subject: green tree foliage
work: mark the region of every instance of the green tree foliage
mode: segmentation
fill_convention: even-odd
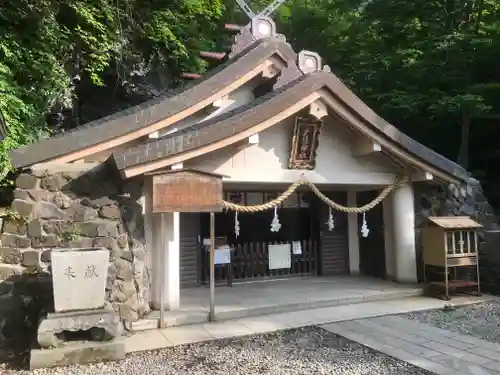
[[[500,196],[496,191],[500,184],[495,172],[488,165],[499,161],[498,129],[500,114],[500,71],[497,67],[500,60],[500,2],[494,0],[293,0],[289,17],[281,20],[293,44],[300,48],[318,50],[331,67],[364,100],[385,118],[413,137],[471,170],[475,176],[487,181],[490,192],[500,204]]]
[[[127,0],[114,1],[106,0],[17,0],[1,2],[0,7],[0,108],[4,114],[9,130],[9,138],[0,145],[0,166],[2,179],[9,168],[7,150],[29,143],[51,131],[46,122],[46,115],[53,106],[71,107],[71,103],[75,98],[75,82],[87,78],[95,85],[103,85],[102,73],[111,67],[115,69],[117,80],[125,80],[131,72],[152,66],[167,65],[175,78],[181,70],[202,70],[204,62],[192,51],[209,47],[213,42],[218,20],[222,14],[223,4],[218,0],[153,0],[149,1]]]
[[[500,60],[500,3],[496,0],[289,0],[274,13],[279,29],[296,48],[317,51],[339,76],[364,100],[384,117],[413,137],[472,170],[476,176],[487,180],[491,188],[500,187],[500,181],[489,180],[487,162],[500,161],[500,148],[496,142],[500,117],[500,71],[497,67]],[[222,23],[244,24],[249,21],[233,0],[113,0],[17,0],[0,3],[0,107],[8,123],[10,136],[0,147],[0,167],[7,171],[6,150],[28,143],[55,130],[47,125],[46,116],[55,106],[79,110],[78,102],[89,102],[98,90],[114,93],[137,72],[162,67],[167,68],[171,84],[176,85],[181,71],[200,72],[208,68],[198,57],[199,50],[224,50],[230,36],[222,30]],[[90,114],[85,107],[75,117],[86,121],[107,113]],[[251,0],[253,11],[263,10],[270,0]],[[110,112],[131,104],[124,101]]]

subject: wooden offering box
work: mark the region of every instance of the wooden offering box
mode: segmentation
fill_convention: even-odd
[[[478,294],[480,293],[479,278],[479,268],[478,237],[477,230],[483,226],[466,216],[458,216],[454,217],[429,217],[422,228],[424,276],[428,291],[437,291],[444,292],[444,299],[450,300],[450,292],[473,288]],[[459,280],[457,277],[457,267],[470,267],[475,275],[474,280]],[[429,275],[429,269],[431,268],[438,269],[444,274],[444,280],[432,281],[428,281]]]

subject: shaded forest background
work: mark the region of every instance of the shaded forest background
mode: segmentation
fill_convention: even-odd
[[[492,204],[500,208],[500,148],[500,1],[492,0],[290,0],[279,8],[274,17],[280,30],[296,50],[306,49],[318,52],[337,75],[377,112],[412,137],[464,166],[481,181]],[[9,129],[9,138],[0,145],[0,177],[4,186],[9,184],[8,150],[34,141],[40,137],[60,132],[139,103],[180,85],[182,72],[204,72],[211,67],[197,55],[199,51],[227,51],[232,36],[224,31],[224,23],[246,24],[247,18],[232,0],[11,0],[0,3],[0,107]],[[251,1],[254,11],[264,8],[269,1]]]

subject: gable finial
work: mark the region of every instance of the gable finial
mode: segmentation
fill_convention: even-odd
[[[286,0],[274,0],[265,8],[257,14],[254,12],[246,1],[247,0],[236,0],[238,5],[246,14],[251,21],[256,18],[266,18],[270,20],[269,18],[274,11],[279,8],[279,6],[283,4]],[[247,27],[251,26],[251,24],[247,24]]]

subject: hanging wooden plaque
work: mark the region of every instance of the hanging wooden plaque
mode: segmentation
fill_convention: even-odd
[[[218,212],[222,211],[223,188],[222,180],[222,176],[199,171],[182,169],[153,174],[153,196],[152,198],[153,212],[157,213],[164,212]]]
[[[316,160],[316,153],[318,146],[320,132],[323,124],[322,120],[319,120],[307,117],[306,118],[300,117],[296,117],[295,120],[289,164],[289,169],[307,169],[312,170],[315,168]]]

